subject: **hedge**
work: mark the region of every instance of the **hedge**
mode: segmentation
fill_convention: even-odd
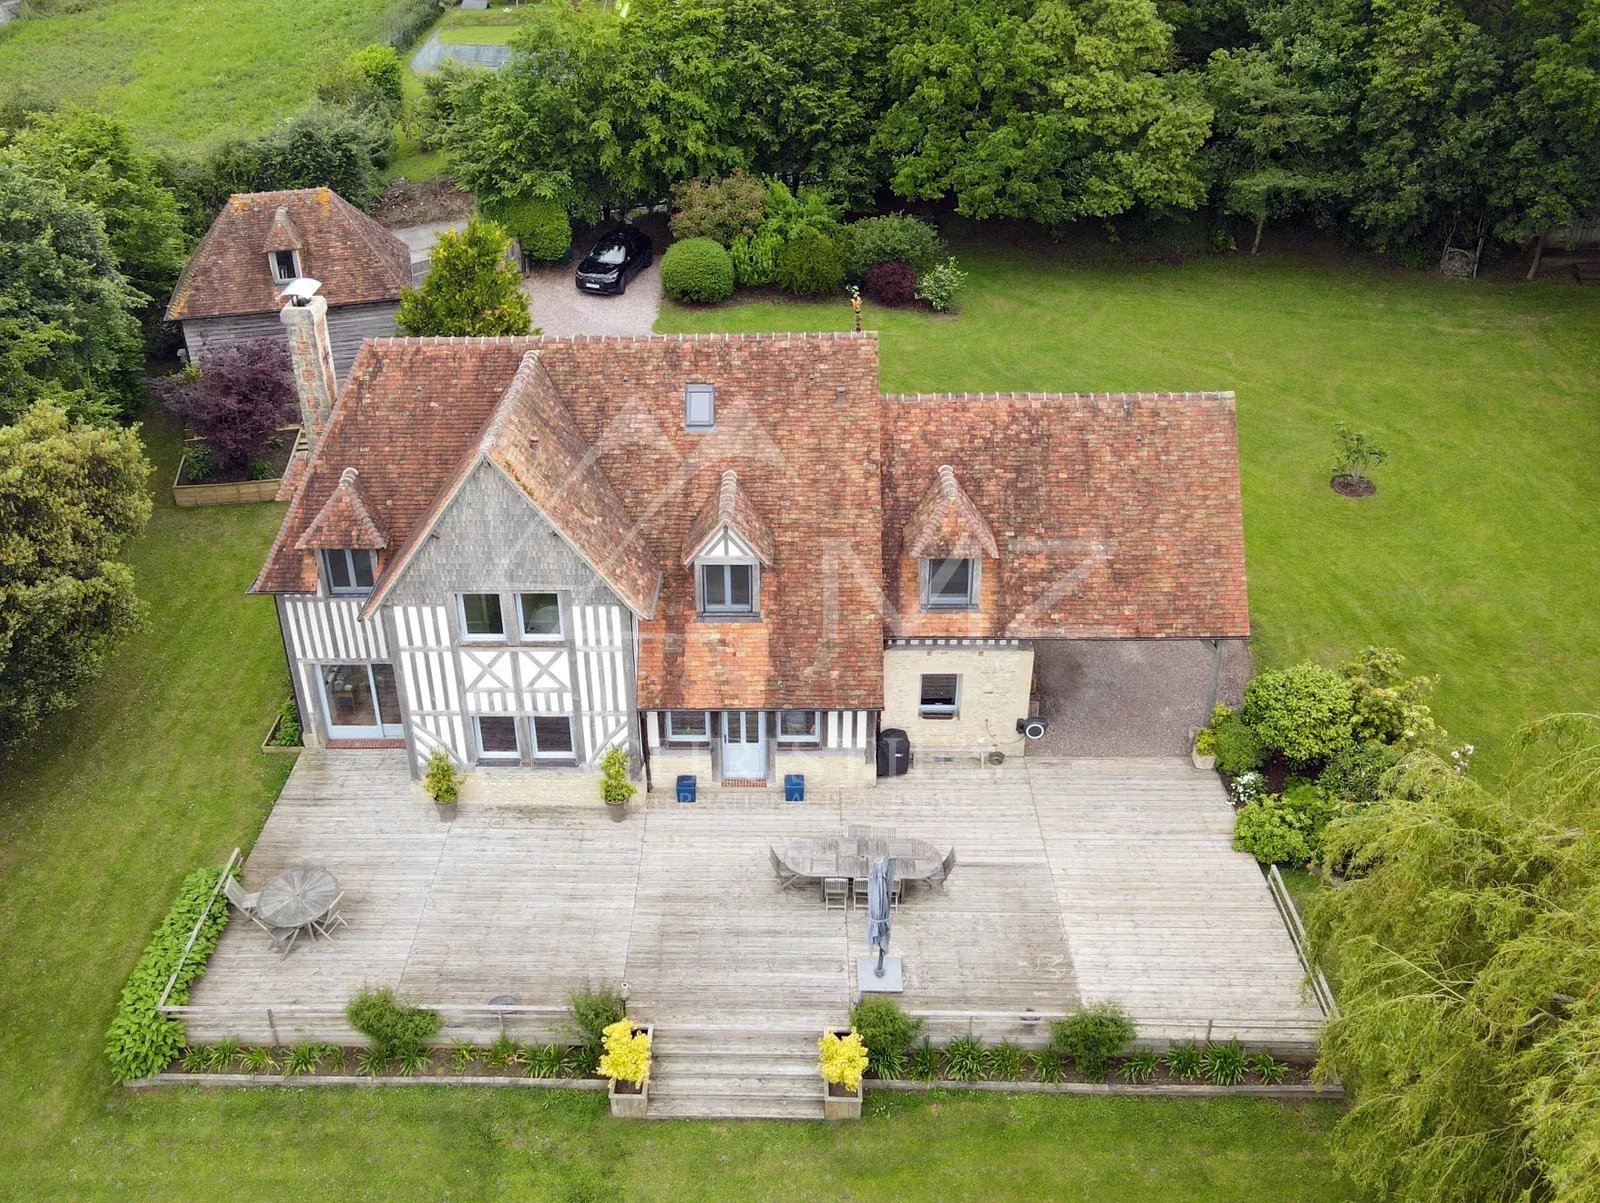
[[[732,259],[726,249],[710,238],[698,237],[675,242],[666,252],[660,265],[663,290],[675,300],[686,302],[706,302],[726,299],[732,295],[734,287],[734,271]]]
[[[122,992],[116,1015],[108,1031],[106,1051],[116,1080],[123,1083],[161,1071],[177,1054],[186,1042],[182,1023],[159,1015],[156,1008],[194,927],[223,874],[220,868],[201,868],[186,875],[175,902],[141,956]],[[168,998],[168,1005],[183,1005],[187,1001],[189,985],[200,976],[226,925],[229,909],[221,894],[199,933]]]
[[[571,224],[565,208],[553,199],[527,198],[500,202],[485,207],[485,215],[504,227],[519,243],[524,254],[534,261],[554,262],[563,259],[571,248],[572,236]]]
[[[843,249],[847,279],[864,281],[873,265],[888,262],[908,262],[919,275],[936,265],[944,255],[944,247],[936,229],[924,222],[900,213],[866,218],[850,223],[843,228]]]
[[[794,294],[804,296],[821,296],[839,292],[845,279],[842,256],[837,239],[816,233],[807,233],[785,244],[777,256],[775,279],[779,287]]]

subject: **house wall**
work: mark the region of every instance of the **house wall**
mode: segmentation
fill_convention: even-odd
[[[602,580],[499,469],[485,462],[471,475],[384,601],[393,610],[402,676],[412,703],[412,737],[418,766],[439,746],[461,763],[473,764],[477,753],[471,718],[477,715],[572,715],[575,721],[574,742],[578,762],[591,768],[606,749],[620,745],[637,755],[638,741],[634,718],[636,625],[633,616]],[[500,592],[508,639],[491,643],[464,640],[456,599],[463,592]],[[560,596],[563,614],[562,640],[519,640],[514,595],[519,592],[554,592]]]
[[[1016,719],[1027,716],[1033,667],[1033,650],[1030,644],[1018,641],[936,640],[895,643],[885,650],[885,705],[880,728],[906,730],[914,756],[926,750],[981,750],[997,748],[1010,754],[1020,752],[1023,739],[1016,731]],[[926,673],[953,673],[960,676],[959,715],[952,719],[922,718],[919,714],[921,676]]]
[[[202,365],[205,357],[245,341],[264,338],[286,338],[285,329],[276,311],[191,320],[182,323],[185,341],[191,360]],[[393,336],[397,333],[394,318],[398,302],[383,302],[374,304],[330,307],[326,318],[336,371],[341,378],[346,376],[364,339]]]
[[[381,663],[390,661],[390,642],[382,619],[360,620],[361,599],[324,597],[312,594],[280,595],[276,600],[279,619],[301,715],[304,741],[311,746],[321,746],[326,740],[326,720],[316,666],[321,663]]]
[[[870,711],[823,711],[820,744],[801,748],[780,745],[769,735],[767,743],[767,781],[777,787],[786,773],[800,773],[806,777],[807,788],[876,784],[875,713]],[[649,749],[652,789],[671,792],[679,774],[696,774],[702,788],[715,784],[721,775],[713,738],[712,747],[669,744],[665,739],[662,711],[645,711],[641,721]],[[769,712],[768,731],[775,731],[776,711]]]

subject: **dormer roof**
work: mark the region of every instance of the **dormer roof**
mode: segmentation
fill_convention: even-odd
[[[349,549],[380,550],[388,545],[387,537],[373,517],[361,493],[358,469],[347,466],[342,472],[334,489],[295,545],[298,550]]]
[[[702,555],[727,556],[736,548],[724,541],[719,547],[719,536],[727,531],[765,566],[770,567],[775,556],[775,540],[770,526],[740,486],[735,471],[729,468],[723,472],[718,485],[685,534],[682,549],[682,561],[686,566]]]
[[[304,239],[289,214],[287,206],[279,205],[275,212],[268,230],[263,249],[268,252],[291,250],[300,250],[304,248]]]
[[[937,468],[933,481],[905,527],[904,537],[906,554],[914,558],[999,558],[999,548],[994,533],[974,502],[960,484],[951,465],[943,464]]]

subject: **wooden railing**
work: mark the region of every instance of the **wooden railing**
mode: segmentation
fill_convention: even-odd
[[[157,1005],[157,1011],[165,1014],[168,1009],[166,1005],[180,972],[192,949],[204,924],[223,893],[225,884],[241,855],[240,849],[236,847],[231,854],[204,908],[194,924],[184,948],[164,988]],[[228,905],[223,901],[222,906]]]
[[[361,1039],[349,1026],[343,1004],[260,1003],[248,1004],[208,1004],[161,1007],[162,1014],[182,1022],[197,1042],[210,1042],[228,1036],[249,1043],[291,1044],[302,1041],[356,1043]],[[442,1022],[436,1039],[443,1042],[457,1039],[471,1043],[488,1043],[503,1035],[522,1041],[556,1042],[573,1037],[575,1029],[567,1006],[543,1006],[449,1003],[407,999],[438,1013]]]
[[[1337,1003],[1322,971],[1311,963],[1306,950],[1306,933],[1296,908],[1276,865],[1268,868],[1267,881],[1274,901],[1294,944],[1297,956],[1306,974],[1309,988],[1325,1017],[1337,1019],[1340,1015]]]

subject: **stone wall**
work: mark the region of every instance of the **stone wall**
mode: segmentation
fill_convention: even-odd
[[[995,747],[1009,755],[1021,754],[1024,738],[1016,732],[1016,719],[1027,716],[1033,667],[1033,649],[1026,642],[993,646],[934,643],[929,645],[892,646],[885,651],[885,707],[879,729],[901,728],[907,732],[914,758],[920,751],[939,750],[979,751]],[[960,676],[958,716],[952,719],[923,718],[918,715],[922,674],[952,673]]]

